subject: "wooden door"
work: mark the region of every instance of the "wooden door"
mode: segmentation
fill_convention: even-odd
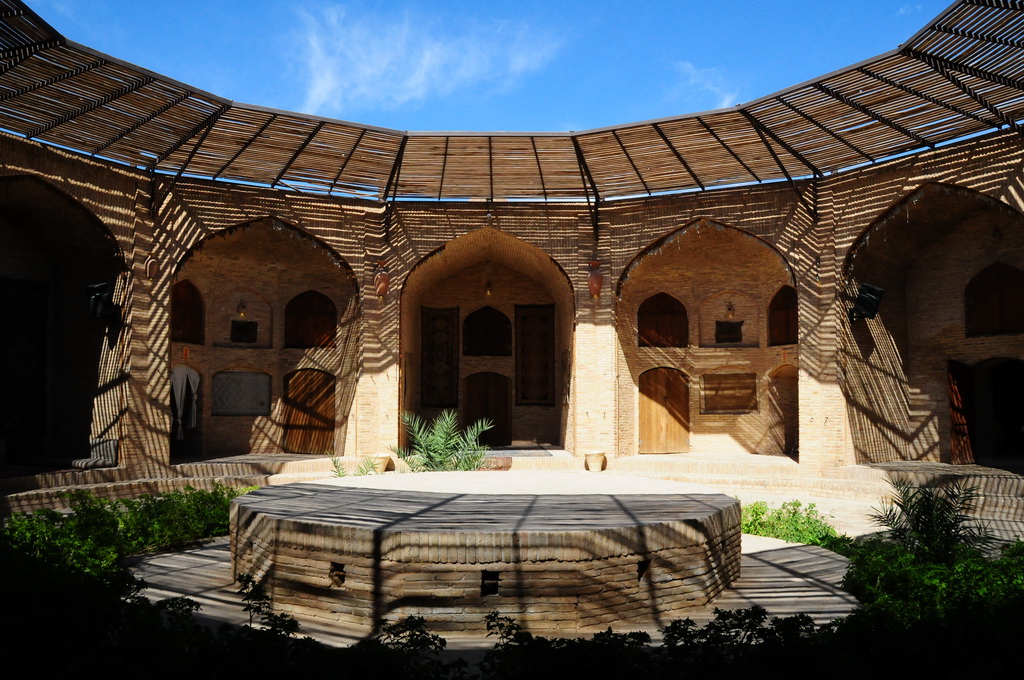
[[[669,368],[656,368],[641,374],[639,381],[639,453],[670,453],[689,451],[689,431],[690,427],[688,378],[682,372]]]
[[[463,421],[466,426],[484,418],[489,418],[495,426],[481,435],[480,442],[492,446],[507,446],[511,444],[510,427],[509,396],[510,381],[507,377],[491,372],[479,372],[465,377]]]
[[[335,377],[325,372],[311,369],[302,369],[285,376],[284,397],[284,440],[283,447],[286,452],[325,454],[333,453],[333,438],[335,426]]]
[[[972,431],[973,425],[970,411],[973,404],[973,371],[967,364],[951,360],[947,362],[948,368],[948,389],[950,416],[950,437],[951,459],[954,464],[974,464],[975,458],[972,441]]]

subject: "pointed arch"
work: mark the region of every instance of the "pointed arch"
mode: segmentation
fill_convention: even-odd
[[[170,321],[171,341],[199,344],[204,344],[204,303],[202,294],[190,280],[186,279],[177,282],[172,286]]]
[[[689,343],[689,322],[686,307],[679,300],[665,292],[661,292],[649,297],[640,304],[637,313],[638,347],[686,347]]]
[[[731,230],[758,243],[772,251],[778,258],[785,270],[790,284],[795,285],[795,273],[793,268],[786,257],[777,246],[757,235],[737,227],[710,219],[701,217],[695,219],[655,240],[638,252],[624,268],[616,284],[616,295],[621,297],[623,287],[637,267],[648,257],[660,253],[664,247],[692,231],[698,234],[703,230]]]
[[[512,356],[512,323],[508,316],[490,306],[484,306],[467,315],[463,323],[463,354],[467,356]]]
[[[994,262],[983,269],[967,283],[964,293],[965,315],[965,330],[967,336],[982,336],[1020,333],[1024,332],[1024,271],[1002,262]]]
[[[771,300],[768,310],[768,337],[770,346],[797,344],[799,331],[797,290],[792,286],[786,285],[781,287]]]
[[[329,297],[315,290],[308,290],[290,299],[285,307],[284,322],[284,343],[287,348],[335,347],[335,333],[338,321],[337,306]]]

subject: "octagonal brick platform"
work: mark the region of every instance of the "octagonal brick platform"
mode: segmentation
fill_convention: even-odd
[[[661,624],[685,616],[689,607],[705,605],[740,575],[740,506],[738,500],[691,484],[591,473],[515,472],[456,472],[382,475],[268,487],[234,500],[231,512],[231,548],[234,573],[251,573],[266,584],[276,610],[313,616],[369,630],[381,619],[393,620],[408,615],[423,616],[434,631],[483,630],[487,613],[496,612],[513,617],[531,631],[552,633],[601,629],[621,623]]]

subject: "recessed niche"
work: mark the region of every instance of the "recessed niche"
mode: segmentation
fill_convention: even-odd
[[[212,381],[212,416],[253,416],[270,414],[271,390],[271,378],[269,374],[257,372],[231,371],[224,371],[214,375]]]
[[[757,410],[757,376],[753,373],[719,373],[717,374],[707,374],[702,377],[702,389],[705,413],[743,413]]]
[[[332,562],[330,565],[329,578],[332,587],[340,587],[344,586],[346,576],[344,564]]]
[[[715,332],[715,340],[716,344],[742,343],[743,339],[743,321],[716,321]]]
[[[257,342],[258,334],[258,322],[254,321],[231,320],[230,342],[252,344]]]
[[[500,576],[499,572],[484,570],[481,577],[481,596],[498,595],[499,591],[499,580]]]

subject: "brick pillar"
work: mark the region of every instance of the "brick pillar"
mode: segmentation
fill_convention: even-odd
[[[131,356],[127,394],[126,414],[121,424],[120,464],[133,470],[133,474],[155,474],[168,465],[171,429],[170,406],[170,381],[168,360],[169,344],[170,289],[175,267],[174,257],[165,244],[156,243],[151,203],[151,186],[140,184],[136,195],[135,236],[135,250],[125,254],[130,273],[129,296],[126,301],[126,322],[129,328]],[[151,255],[156,261],[156,273],[151,281],[147,275],[146,264]]]
[[[362,368],[358,381],[353,412],[356,422],[356,454],[362,456],[389,452],[391,446],[397,445],[402,406],[400,402],[400,344],[399,333],[401,278],[397,258],[374,253],[387,253],[386,239],[367,237],[367,246],[371,251],[364,256],[361,276],[357,273],[362,283]],[[385,261],[391,280],[387,295],[379,299],[376,294],[374,279],[381,259]]]
[[[845,311],[839,298],[842,282],[842,262],[837,251],[834,225],[835,215],[831,208],[831,194],[822,192],[815,238],[820,244],[818,260],[797,282],[800,311],[799,430],[799,455],[800,473],[812,476],[835,474],[839,467],[848,462],[849,439],[845,396],[840,385],[840,370],[838,365],[840,333],[838,324],[845,323]]]
[[[574,349],[574,430],[573,453],[578,456],[593,452],[617,453],[618,410],[616,373],[617,359],[616,347],[614,282],[610,265],[610,258],[602,242],[595,247],[593,257],[586,255],[584,243],[594,240],[592,220],[589,214],[580,217],[579,236],[581,251],[577,271],[573,282],[576,296],[577,314]],[[591,261],[597,261],[604,280],[603,288],[598,298],[593,298],[589,292],[588,281]],[[609,226],[602,222],[599,226],[599,234],[607,233]]]

